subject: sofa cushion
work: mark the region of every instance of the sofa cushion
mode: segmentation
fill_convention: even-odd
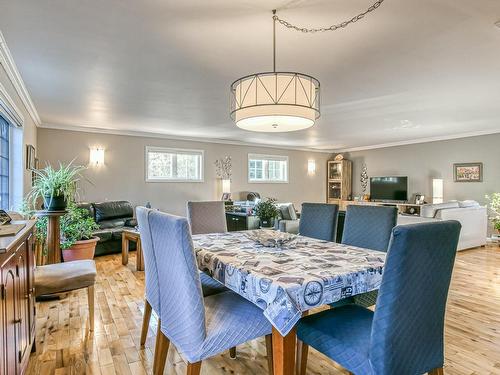
[[[466,200],[462,201],[458,201],[459,207],[463,208],[474,207],[480,207],[480,205],[477,201],[471,200]]]
[[[293,203],[284,203],[279,205],[279,209],[281,216],[283,220],[297,220],[297,216]]]
[[[106,230],[98,230],[92,234],[96,236],[100,238],[99,239],[98,243],[101,243],[106,242],[112,240],[112,231],[108,229]]]
[[[125,219],[121,218],[117,218],[119,219],[105,220],[99,222],[99,225],[100,229],[110,229],[122,227],[125,225]]]
[[[138,225],[137,221],[138,220],[134,218],[130,218],[125,220],[125,224],[123,224],[127,227],[136,227]]]
[[[99,223],[105,220],[110,220],[118,218],[128,218],[133,217],[133,208],[129,201],[110,201],[108,202],[94,203],[95,214],[96,222]]]
[[[436,216],[437,211],[442,209],[457,208],[459,207],[459,203],[455,201],[454,202],[450,202],[435,204],[424,204],[421,208],[421,215],[419,216],[423,217],[432,218]]]

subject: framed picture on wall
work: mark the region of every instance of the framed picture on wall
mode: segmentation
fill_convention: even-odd
[[[26,145],[26,169],[31,170],[35,168],[35,150],[34,146],[30,145]]]
[[[454,167],[454,182],[482,182],[483,176],[483,164],[480,162],[476,162],[472,163],[455,163],[453,167]]]

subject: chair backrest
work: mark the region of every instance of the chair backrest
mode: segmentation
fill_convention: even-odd
[[[220,233],[227,232],[227,228],[225,212],[225,205],[223,201],[189,201],[187,204],[187,216],[191,226],[191,230],[192,234]]]
[[[299,228],[299,234],[305,236],[322,240],[331,241],[335,241],[336,235],[336,230],[338,218],[338,205],[332,204],[310,203],[303,203],[300,217]]]
[[[199,272],[197,266],[189,225],[187,219],[155,211],[150,211],[148,217],[159,280],[161,330],[174,344],[179,351],[189,358],[198,352],[206,337],[205,314]]]
[[[137,207],[136,210],[137,221],[138,223],[145,265],[145,292],[146,298],[152,308],[158,315],[160,314],[159,289],[158,272],[156,264],[155,255],[153,249],[153,243],[150,228],[148,221],[148,216],[152,210],[144,207]]]
[[[393,230],[388,252],[381,286],[378,295],[371,333],[370,359],[375,374],[421,374],[443,366],[444,357],[443,348],[444,320],[447,296],[455,257],[461,225],[456,220],[396,226]]]
[[[346,210],[346,214],[342,238],[343,244],[387,252],[388,247],[391,236],[392,230],[396,225],[397,219],[397,207],[375,206],[349,205]]]

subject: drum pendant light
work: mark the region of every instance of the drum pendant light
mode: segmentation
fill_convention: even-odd
[[[294,72],[276,72],[276,23],[278,19],[273,9],[273,71],[253,74],[239,78],[230,85],[231,97],[231,108],[230,115],[238,127],[246,130],[260,132],[285,132],[301,130],[311,127],[320,116],[320,82],[310,75]]]

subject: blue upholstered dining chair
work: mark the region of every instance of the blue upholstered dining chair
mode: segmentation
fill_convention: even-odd
[[[170,215],[156,211],[149,211],[147,218],[158,275],[160,314],[158,337],[155,352],[153,370],[155,374],[162,374],[170,341],[174,344],[180,354],[188,363],[188,375],[198,375],[201,368],[201,361],[235,346],[265,335],[268,346],[268,356],[272,357],[271,334],[271,325],[260,308],[232,291],[228,291],[203,298],[199,272],[197,267],[189,225],[187,219]]]
[[[397,221],[397,207],[375,206],[349,205],[347,207],[341,244],[343,244],[386,252],[390,241],[392,230],[396,225]],[[375,304],[377,297],[377,290],[347,298],[331,305],[333,307],[339,307],[348,303],[355,303],[362,306],[368,307]]]
[[[357,305],[350,305],[324,311],[301,319],[297,326],[298,339],[329,357],[354,374],[385,375],[399,374],[412,375],[428,373],[433,374],[442,374],[444,359],[444,349],[443,336],[446,301],[453,268],[461,225],[456,221],[443,221],[399,226],[393,229],[375,312]],[[307,357],[307,346],[303,344],[302,355],[298,365],[300,375],[305,373]]]
[[[327,241],[335,241],[338,216],[338,205],[317,203],[303,203],[300,217],[299,230],[300,235]]]
[[[220,233],[227,232],[227,227],[225,211],[225,203],[222,201],[189,201],[187,204],[187,216],[191,229],[191,233],[194,234]]]
[[[143,320],[140,343],[143,347],[146,341],[152,310],[159,316],[160,314],[159,290],[158,273],[156,266],[155,256],[153,250],[153,245],[148,223],[148,216],[151,210],[144,207],[137,207],[136,212],[141,238],[141,241],[145,263],[145,303]],[[224,286],[207,275],[203,273],[200,275],[202,287],[203,295],[206,296],[223,292],[228,290]]]

